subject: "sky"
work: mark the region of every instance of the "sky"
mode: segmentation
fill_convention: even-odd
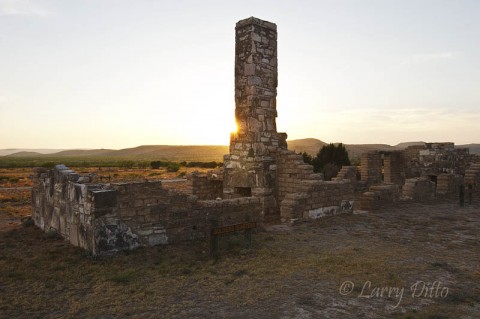
[[[326,142],[341,142],[349,144],[384,143],[393,145],[407,141],[452,141],[457,144],[480,143],[480,0],[412,0],[263,1],[103,0],[0,0],[0,148],[123,148],[141,145],[212,145],[229,143],[229,132],[234,129],[234,68],[235,22],[251,16],[277,23],[278,29],[278,55],[279,81],[277,101],[277,127],[279,132],[288,132],[289,139],[316,138]]]

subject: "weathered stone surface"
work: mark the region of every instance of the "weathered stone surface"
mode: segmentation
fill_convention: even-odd
[[[163,188],[161,182],[144,182],[101,184],[77,184],[68,179],[56,178],[69,169],[64,166],[58,166],[60,170],[54,169],[50,171],[36,170],[33,180],[32,197],[32,216],[36,225],[46,231],[54,229],[63,237],[74,245],[82,247],[96,255],[108,254],[145,245],[171,244],[186,240],[204,239],[208,236],[211,220],[216,219],[220,225],[232,222],[258,221],[262,211],[260,199],[217,200],[203,202],[198,200],[199,196],[190,195]],[[222,174],[213,171],[209,174],[193,177],[192,181],[206,187],[205,196],[221,194]],[[213,189],[209,183],[213,183],[221,189]]]

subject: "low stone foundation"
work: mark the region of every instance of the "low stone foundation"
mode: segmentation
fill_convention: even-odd
[[[353,202],[354,196],[353,191],[353,187],[349,180],[335,181],[305,180],[302,185],[298,187],[301,192],[286,194],[281,204],[281,218],[285,221],[292,219],[313,219],[329,215],[334,215],[338,213],[345,213],[353,211]]]
[[[396,203],[399,200],[400,194],[399,186],[395,184],[382,184],[380,185],[375,185],[370,187],[368,192],[363,193],[360,197],[360,209],[365,210],[375,210],[390,207]]]
[[[58,165],[52,170],[34,169],[32,196],[32,217],[36,225],[45,231],[55,231],[72,244],[83,248],[95,255],[107,254],[121,250],[132,249],[139,246],[147,246],[165,244],[172,244],[188,240],[204,239],[209,235],[212,219],[220,226],[249,221],[258,221],[261,213],[260,199],[252,197],[224,200],[199,200],[197,196],[183,194],[163,188],[160,181],[149,182],[102,184],[92,184],[88,178],[84,178],[63,165]]]
[[[436,192],[437,196],[447,198],[459,198],[459,189],[463,182],[462,176],[453,174],[440,174],[437,178],[437,183]]]
[[[420,177],[418,178],[412,178],[406,180],[402,190],[402,195],[407,199],[411,199],[415,201],[424,201],[433,200],[435,197],[435,183],[430,180],[429,178],[425,177]]]

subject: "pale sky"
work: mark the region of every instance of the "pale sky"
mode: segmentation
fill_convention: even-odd
[[[406,141],[452,141],[459,144],[480,142],[480,1],[403,0],[255,1],[52,0],[0,0],[0,148],[122,148],[150,144],[228,144],[229,133],[234,126],[234,30],[236,21],[253,16],[276,23],[278,27],[279,84],[277,100],[279,132],[287,132],[290,139],[313,137],[327,142],[395,144]]]

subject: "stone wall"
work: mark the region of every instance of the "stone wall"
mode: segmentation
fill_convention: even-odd
[[[210,200],[224,197],[223,196],[223,171],[219,170],[213,170],[206,173],[193,172],[187,175],[187,193],[197,196],[201,200]]]
[[[370,184],[376,184],[382,182],[382,161],[380,155],[380,153],[376,151],[371,151],[373,152],[368,152],[361,154],[361,167],[360,165],[361,180],[366,182]]]
[[[277,158],[277,170],[278,186],[277,193],[279,203],[282,202],[287,194],[298,193],[304,191],[305,180],[322,180],[323,178],[322,174],[315,174],[312,166],[304,162],[303,156],[292,151],[286,150],[279,151]]]
[[[403,151],[393,151],[389,152],[384,152],[384,183],[391,183],[399,185],[400,187],[404,185],[405,181],[405,157]]]
[[[50,231],[56,231],[73,244],[84,248],[92,252],[95,247],[93,232],[94,228],[94,217],[97,206],[101,204],[101,198],[104,194],[99,185],[88,185],[84,183],[91,180],[81,177],[75,172],[62,165],[57,165],[55,170],[49,171],[43,168],[35,168],[33,176],[32,197],[32,217],[36,225],[47,232]]]
[[[314,219],[343,212],[353,212],[353,207],[354,193],[352,184],[348,180],[336,181],[308,180],[304,180],[301,186],[298,187],[299,192],[286,194],[281,203],[281,217],[284,222],[292,219]]]
[[[293,219],[306,219],[317,218],[338,213],[352,211],[354,197],[353,193],[354,185],[349,179],[343,179],[329,182],[323,181],[323,174],[315,174],[311,165],[304,163],[303,156],[294,152],[286,150],[282,150],[277,157],[278,191],[278,200],[280,204],[280,211],[281,219],[285,221]]]
[[[469,148],[458,148],[451,142],[445,142],[443,143],[426,143],[423,145],[413,145],[408,147],[403,151],[405,155],[406,161],[408,167],[407,178],[418,177],[421,175],[438,175],[444,173],[456,174],[463,175],[469,167],[471,163],[476,162],[478,157],[469,153]]]
[[[370,187],[368,191],[362,194],[359,199],[359,203],[360,209],[365,210],[375,210],[390,207],[396,203],[397,203],[400,197],[400,193],[399,186],[395,184],[382,184],[380,185],[374,185]]]
[[[462,176],[453,174],[440,174],[437,178],[436,191],[437,197],[450,198],[459,198],[459,187],[463,184],[463,180]]]
[[[163,188],[160,181],[131,183],[97,184],[90,184],[75,172],[62,165],[58,165],[52,170],[48,171],[40,169],[35,169],[34,184],[32,190],[32,216],[37,226],[46,231],[55,231],[72,244],[84,248],[95,255],[110,253],[142,246],[165,244],[172,244],[187,240],[203,239],[208,236],[211,226],[211,220],[216,220],[220,226],[247,221],[258,221],[261,213],[261,200],[253,197],[225,200],[199,200],[196,196],[184,194]]]
[[[336,177],[332,178],[332,180],[336,181],[345,180],[349,180],[355,188],[357,181],[359,171],[357,166],[343,166],[338,173]]]
[[[472,188],[475,193],[480,194],[480,163],[472,163],[466,171],[465,176],[465,186],[468,190],[468,188],[470,184]]]
[[[424,201],[433,200],[435,197],[435,183],[427,177],[419,177],[417,178],[406,179],[405,184],[402,190],[402,194],[405,198],[414,200],[415,201]]]

